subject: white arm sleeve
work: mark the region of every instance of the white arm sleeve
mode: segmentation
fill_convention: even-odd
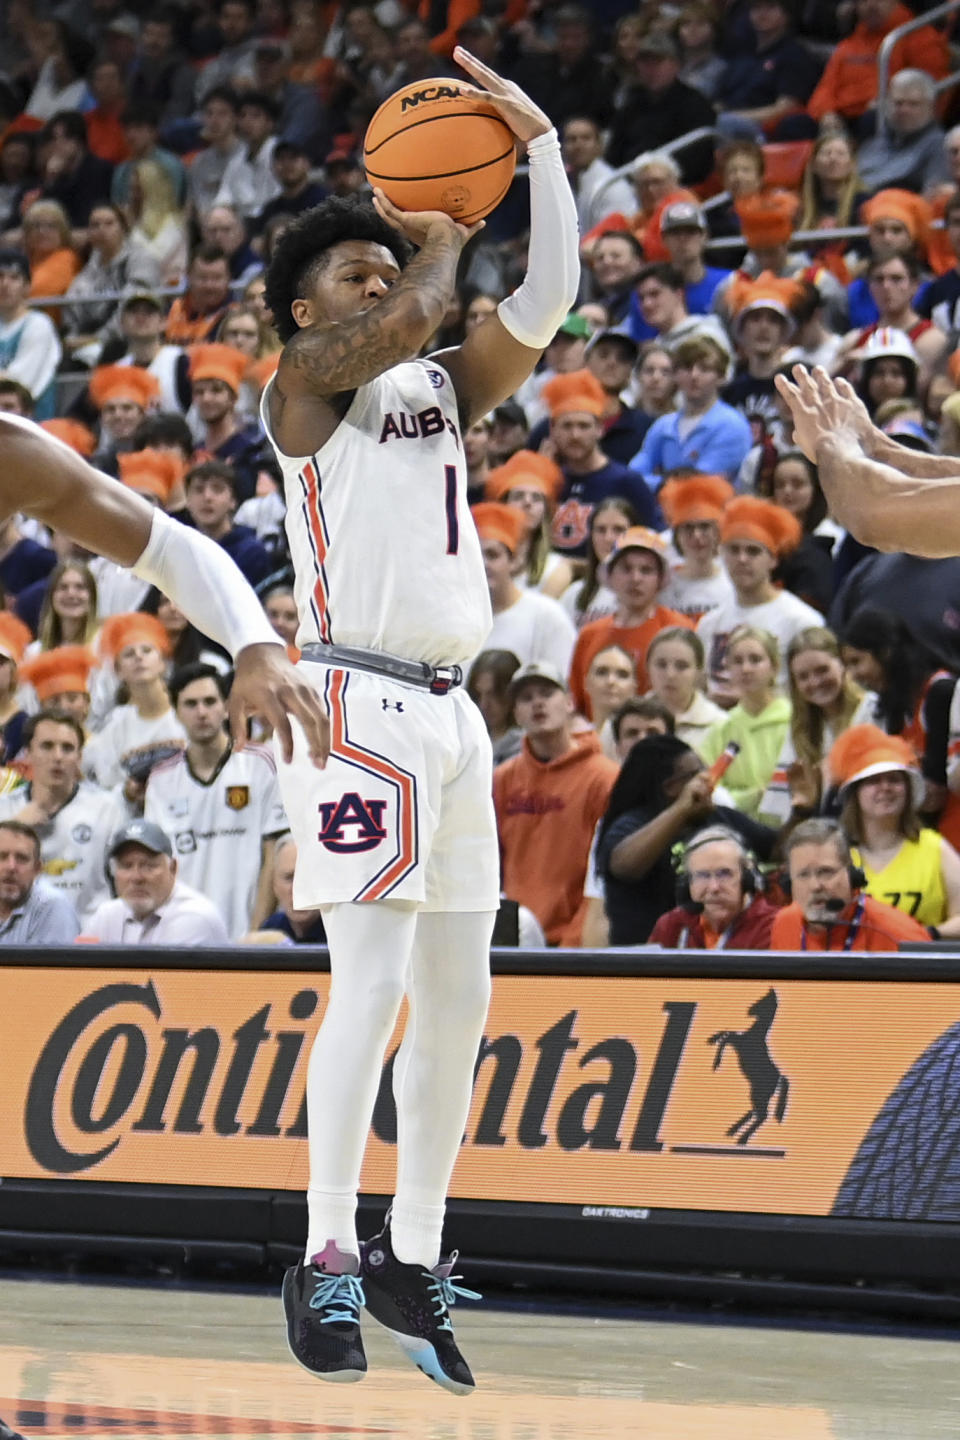
[[[154,513],[150,537],[145,550],[132,568],[135,574],[159,588],[202,633],[226,648],[234,658],[243,648],[256,643],[283,643],[270,624],[254,592],[230,557],[217,543],[172,519],[158,508]]]
[[[531,227],[526,278],[520,288],[497,306],[499,318],[511,335],[522,344],[534,349],[544,349],[552,339],[575,302],[580,282],[579,239],[575,201],[564,168],[557,133],[554,129],[528,143]]]

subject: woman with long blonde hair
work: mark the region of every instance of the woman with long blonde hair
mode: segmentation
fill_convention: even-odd
[[[92,643],[99,629],[97,584],[93,573],[84,562],[72,559],[64,559],[56,566],[49,577],[46,595],[40,612],[37,649],[44,652],[67,644],[84,646]]]
[[[717,760],[733,741],[740,749],[722,778],[724,786],[731,794],[738,809],[763,823],[771,823],[763,804],[790,725],[790,701],[778,691],[779,651],[777,639],[767,631],[747,625],[735,627],[729,639],[725,661],[739,702],[704,737],[697,748],[708,765]]]
[[[160,164],[148,159],[136,163],[131,176],[129,206],[131,222],[130,240],[151,255],[164,285],[178,285],[186,270],[188,257],[187,227],[183,211],[178,204],[173,179]]]
[[[804,172],[801,194],[801,212],[796,229],[805,231],[848,227],[854,224],[865,191],[857,171],[855,149],[844,133],[831,132],[821,136],[816,142]]]
[[[59,296],[65,293],[81,268],[80,261],[72,242],[72,233],[66,210],[55,200],[40,199],[33,202],[26,210],[23,220],[23,246],[30,266],[31,282],[29,293],[31,297]],[[59,311],[50,313],[54,323],[59,324]]]

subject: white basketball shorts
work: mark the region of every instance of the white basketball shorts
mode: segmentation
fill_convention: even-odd
[[[321,771],[309,761],[299,726],[294,725],[296,744],[292,764],[277,763],[281,793],[298,854],[293,890],[294,908],[307,909],[331,903],[400,900],[415,902],[428,911],[496,911],[499,904],[499,850],[492,794],[492,760],[489,740],[480,712],[461,688],[440,696],[390,678],[301,660],[301,664],[323,693],[331,720],[332,746],[327,766]]]

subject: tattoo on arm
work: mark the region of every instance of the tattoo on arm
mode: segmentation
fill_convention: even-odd
[[[454,288],[460,245],[450,235],[440,232],[429,235],[392,290],[372,308],[339,324],[318,324],[301,330],[287,343],[280,370],[290,376],[293,386],[326,396],[352,390],[416,354],[440,322]]]

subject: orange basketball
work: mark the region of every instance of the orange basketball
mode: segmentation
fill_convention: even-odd
[[[440,210],[468,225],[488,215],[505,196],[514,175],[516,156],[513,132],[490,103],[462,95],[457,82],[446,77],[408,84],[387,98],[372,117],[364,142],[364,164],[370,185],[379,187],[396,206],[408,211]]]

